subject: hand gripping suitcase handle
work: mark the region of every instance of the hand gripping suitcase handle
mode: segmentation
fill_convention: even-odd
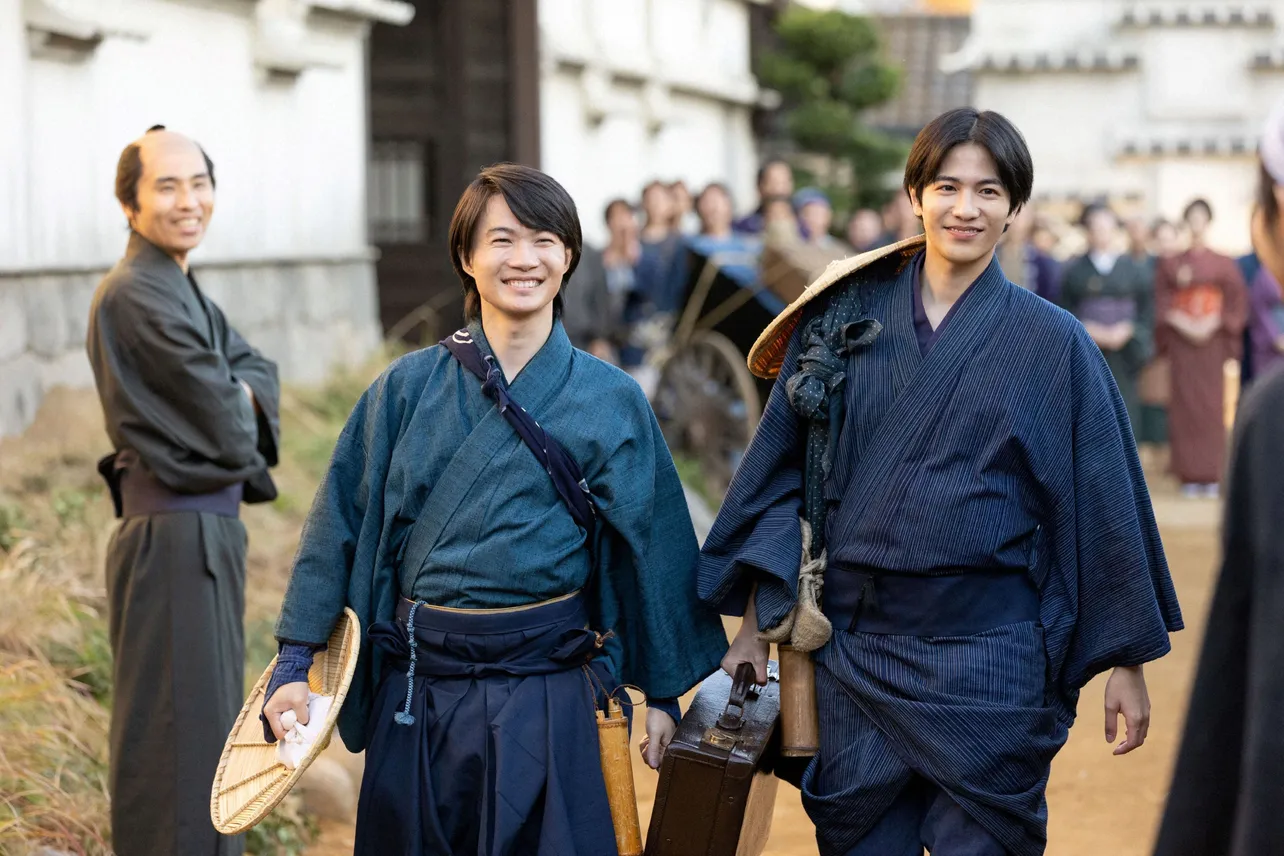
[[[756,694],[755,674],[753,664],[743,663],[737,669],[726,707],[714,727],[707,730],[703,739],[704,743],[713,747],[729,751],[738,743],[737,733],[743,728],[745,707],[749,699]]]

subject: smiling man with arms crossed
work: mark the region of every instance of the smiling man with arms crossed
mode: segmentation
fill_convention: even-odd
[[[833,267],[767,329],[749,356],[751,368],[781,377],[704,548],[700,579],[701,597],[746,619],[723,662],[725,669],[750,661],[765,678],[766,633],[815,618],[794,604],[812,602],[814,562],[799,572],[802,547],[825,562],[822,607],[833,634],[816,653],[821,745],[801,784],[823,856],[918,856],[925,845],[936,856],[1036,856],[1046,849],[1046,788],[1051,760],[1066,739],[1081,687],[1097,673],[1115,668],[1105,690],[1106,739],[1114,741],[1120,711],[1128,727],[1116,755],[1143,744],[1150,709],[1141,665],[1164,654],[1181,620],[1121,397],[1097,346],[1073,316],[1005,279],[994,254],[994,245],[1031,195],[1034,168],[1020,132],[999,114],[963,109],[944,114],[921,131],[909,158],[903,186],[927,234]],[[818,536],[803,544],[802,512]]]
[[[224,741],[239,710],[243,692],[246,531],[238,517],[239,503],[271,500],[276,494],[267,468],[277,462],[277,366],[251,348],[195,283],[186,256],[201,243],[214,209],[214,165],[194,141],[158,126],[122,151],[115,190],[131,229],[126,255],[98,286],[91,309],[87,347],[114,452],[100,463],[122,521],[109,546],[106,564],[114,695],[110,737],[113,846],[118,856],[228,856],[242,851],[241,839],[219,837],[209,818],[209,789]]]

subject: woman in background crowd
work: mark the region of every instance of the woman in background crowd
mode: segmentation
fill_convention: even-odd
[[[1129,419],[1135,435],[1140,422],[1138,380],[1141,371],[1153,352],[1154,314],[1152,282],[1145,267],[1119,251],[1118,218],[1106,205],[1090,205],[1084,210],[1080,222],[1087,235],[1088,251],[1068,266],[1061,287],[1060,304],[1077,317],[1103,353],[1128,410]]]
[[[1172,380],[1168,416],[1172,471],[1182,483],[1185,496],[1217,497],[1225,463],[1226,433],[1224,409],[1225,361],[1240,358],[1247,313],[1247,293],[1239,268],[1231,259],[1208,248],[1206,238],[1213,212],[1206,201],[1198,198],[1187,206],[1183,216],[1190,235],[1190,249],[1159,264],[1156,279],[1157,342],[1160,353],[1169,359]]]

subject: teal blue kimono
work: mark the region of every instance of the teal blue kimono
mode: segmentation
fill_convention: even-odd
[[[590,578],[590,550],[545,471],[472,376],[440,344],[405,356],[394,362],[358,401],[341,435],[305,525],[275,636],[284,643],[324,643],[345,606],[355,609],[364,632],[376,623],[392,621],[399,597],[452,608],[486,609],[539,603],[583,588]],[[719,617],[696,596],[697,543],[677,471],[643,392],[627,374],[572,347],[559,321],[545,344],[509,385],[510,393],[576,460],[591,489],[599,519],[596,569],[588,593],[592,628],[615,631],[605,650],[612,674],[655,698],[678,697],[717,668],[727,643]],[[345,744],[355,752],[365,748],[372,695],[381,673],[381,654],[367,640],[338,724]],[[432,548],[417,568],[403,561],[411,524],[421,517],[430,527]],[[479,324],[473,324],[472,336],[485,353],[491,352]]]

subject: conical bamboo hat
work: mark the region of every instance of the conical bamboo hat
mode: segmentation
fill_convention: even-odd
[[[257,682],[240,712],[225,745],[216,773],[211,792],[211,818],[216,829],[223,834],[239,834],[261,822],[289,792],[312,762],[327,747],[354,673],[360,648],[360,626],[356,613],[346,608],[329,641],[327,649],[316,654],[308,676],[310,692],[334,697],[316,742],[295,770],[290,770],[277,759],[276,744],[265,743],[259,715],[265,701],[264,694],[276,662],[275,658]]]

